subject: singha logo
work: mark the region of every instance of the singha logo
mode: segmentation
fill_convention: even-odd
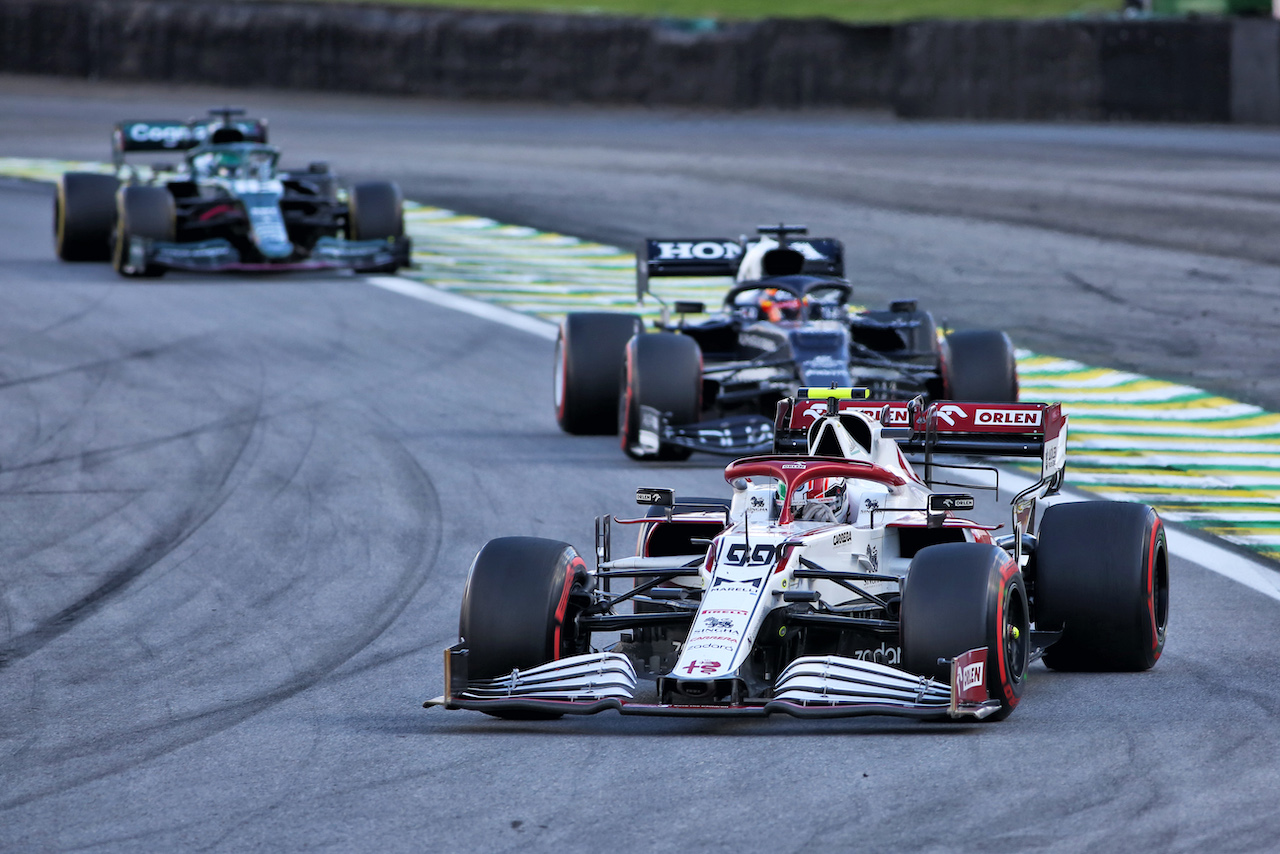
[[[881,507],[877,500],[870,498],[866,498],[863,503],[866,510],[877,510]]]
[[[732,629],[734,624],[731,620],[711,617],[708,617],[703,620],[702,628],[707,629]]]

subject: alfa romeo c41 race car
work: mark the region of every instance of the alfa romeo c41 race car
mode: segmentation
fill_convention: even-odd
[[[570,313],[560,326],[555,361],[555,410],[560,427],[571,434],[620,434],[623,451],[637,459],[684,459],[694,450],[737,456],[768,451],[772,438],[772,416],[776,403],[802,386],[867,386],[878,399],[1017,401],[1018,384],[1013,347],[1004,332],[981,330],[950,332],[940,342],[934,317],[911,300],[893,301],[887,310],[853,310],[848,304],[853,288],[844,275],[843,245],[833,238],[804,238],[807,228],[786,225],[760,228],[758,239],[647,240],[638,256],[637,303],[650,296],[649,280],[656,277],[725,276],[736,278],[717,313],[696,322],[686,316],[706,311],[703,303],[681,302],[666,306],[654,332],[645,333],[639,316],[611,313]]]
[[[612,709],[624,714],[828,717],[877,714],[930,718],[1000,719],[1011,713],[1022,697],[1030,663],[1040,657],[1053,670],[1142,671],[1154,666],[1165,642],[1169,595],[1167,544],[1161,520],[1147,505],[1116,502],[1054,503],[1033,532],[1037,501],[1055,492],[1063,481],[1067,421],[1058,404],[867,402],[846,390],[809,389],[778,407],[778,453],[736,460],[725,469],[732,499],[677,499],[665,489],[639,489],[635,500],[649,509],[640,519],[598,518],[593,566],[568,543],[527,537],[493,539],[480,550],[470,569],[461,606],[458,643],[445,652],[445,694],[425,704],[513,717],[589,714]],[[1003,537],[962,514],[975,503],[972,494],[934,491],[941,478],[996,469],[943,463],[939,454],[1040,457],[1041,479],[1012,498],[1012,532]],[[612,557],[610,532],[619,523],[639,526],[638,555]],[[920,473],[903,454],[923,455]],[[642,692],[637,678],[654,680]]]
[[[363,272],[388,272],[409,264],[410,242],[404,234],[401,195],[394,183],[362,182],[343,192],[326,164],[317,162],[300,172],[278,170],[279,148],[268,145],[266,120],[242,118],[244,110],[225,108],[210,111],[209,119],[188,121],[125,121],[116,126],[113,136],[114,175],[74,172],[64,174],[57,185],[54,223],[57,255],[64,261],[111,261],[118,272],[129,277],[160,276],[167,270],[210,271],[264,271],[348,268]],[[155,165],[147,176],[126,162],[126,155],[137,152],[182,154],[181,162]]]

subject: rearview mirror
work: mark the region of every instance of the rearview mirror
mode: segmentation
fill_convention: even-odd
[[[973,496],[968,494],[931,494],[928,500],[928,508],[930,512],[939,513],[950,511],[965,511],[975,509],[975,500]]]
[[[926,522],[928,528],[939,528],[943,526],[947,512],[963,511],[972,510],[975,505],[974,496],[966,494],[940,494],[930,494],[927,505]]]
[[[674,507],[674,490],[657,488],[639,488],[636,492],[636,504],[641,505],[647,505],[665,507]]]

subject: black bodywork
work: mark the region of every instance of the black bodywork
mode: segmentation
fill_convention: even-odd
[[[702,422],[689,425],[672,425],[651,410],[642,414],[642,430],[657,434],[661,444],[730,455],[760,452],[771,446],[774,408],[798,387],[863,387],[880,400],[943,399],[947,394],[945,367],[934,318],[911,298],[893,302],[886,310],[851,309],[852,284],[844,278],[843,244],[832,238],[798,238],[805,233],[802,226],[761,227],[760,232],[780,244],[748,261],[754,242],[717,239],[687,240],[647,240],[636,280],[639,301],[648,296],[651,277],[732,276],[742,279],[744,264],[758,264],[757,274],[731,286],[719,308],[704,319],[690,320],[689,315],[706,311],[704,304],[679,302],[665,307],[657,330],[680,333],[696,341],[702,354]],[[769,302],[789,304],[787,317],[769,313]]]

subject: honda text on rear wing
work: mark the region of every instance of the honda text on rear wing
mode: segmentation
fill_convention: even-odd
[[[637,257],[637,302],[642,302],[649,289],[649,279],[656,277],[737,277],[749,250],[764,240],[799,252],[804,258],[803,268],[797,272],[813,275],[843,277],[843,242],[834,238],[807,238],[805,225],[758,226],[759,238],[698,238],[646,239]]]

